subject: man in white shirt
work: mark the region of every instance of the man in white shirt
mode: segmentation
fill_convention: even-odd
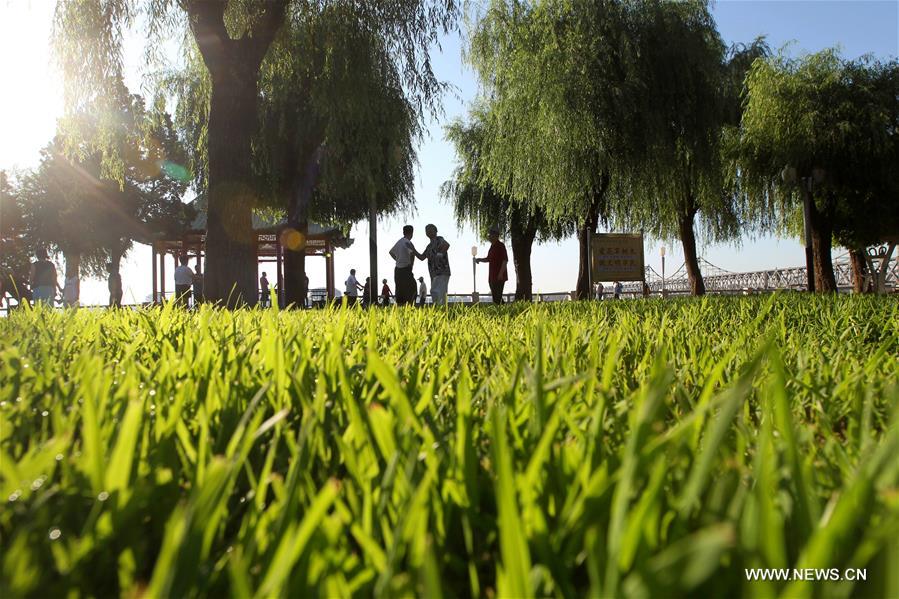
[[[347,297],[347,305],[354,305],[357,299],[359,291],[363,289],[363,286],[359,284],[355,276],[356,270],[351,268],[350,275],[346,281],[345,294]]]
[[[395,299],[398,306],[414,303],[416,292],[415,280],[412,271],[412,266],[417,253],[411,241],[414,228],[410,225],[404,225],[403,230],[403,237],[399,239],[389,252],[390,256],[395,260]]]
[[[428,291],[423,277],[421,275],[418,280],[419,280],[419,289],[418,293],[419,297],[419,306],[425,306]]]
[[[186,307],[190,299],[194,273],[188,265],[188,259],[187,255],[181,255],[179,259],[180,265],[175,269],[174,276],[176,298],[176,302]]]

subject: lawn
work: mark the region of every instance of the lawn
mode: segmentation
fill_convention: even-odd
[[[20,311],[0,321],[0,596],[17,596],[403,596],[454,597],[899,596],[899,305],[894,298],[779,296],[411,309],[225,312],[206,308],[192,314],[170,306],[142,311]],[[864,582],[748,581],[745,568],[866,569]]]

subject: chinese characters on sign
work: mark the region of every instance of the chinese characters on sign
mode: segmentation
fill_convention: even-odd
[[[641,234],[598,234],[592,237],[591,256],[593,281],[644,281],[644,267],[643,238]]]

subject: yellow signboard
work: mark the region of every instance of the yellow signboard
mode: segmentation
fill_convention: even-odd
[[[611,281],[643,281],[645,276],[644,265],[643,236],[639,234],[619,234],[608,233],[594,235],[592,239],[591,252],[592,278],[594,282]]]

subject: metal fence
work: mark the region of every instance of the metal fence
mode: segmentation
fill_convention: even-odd
[[[733,295],[753,293],[765,293],[782,290],[805,290],[807,283],[806,267],[791,267],[749,272],[733,272],[722,269],[701,258],[700,265],[707,293],[715,295]],[[652,267],[647,266],[645,278],[650,297],[661,297],[663,290],[666,297],[687,295],[691,293],[690,283],[685,271],[683,264],[664,280]],[[839,291],[847,292],[852,289],[852,269],[848,257],[844,255],[834,259],[833,265]],[[477,300],[470,294],[447,294],[447,303],[467,305],[493,303],[490,294],[479,294]],[[896,292],[899,288],[899,265],[894,257],[887,266],[886,285],[887,292]],[[533,293],[533,301],[540,302],[572,301],[574,292]],[[621,298],[626,299],[643,297],[643,281],[622,283]],[[321,308],[329,304],[325,290],[318,288],[310,291],[308,302],[310,308]],[[4,303],[0,299],[0,314],[4,315],[17,305],[14,300],[8,300]],[[607,300],[615,297],[610,286],[605,286],[601,298]],[[151,305],[149,300],[143,303],[124,304],[123,307],[133,308]],[[507,293],[503,295],[505,303],[514,301],[514,293]],[[107,307],[102,305],[81,305],[86,309],[97,309]],[[165,293],[165,299],[170,300],[176,295],[173,291]],[[428,296],[425,304],[432,304],[432,299]],[[339,303],[342,298],[337,298],[332,302]]]

